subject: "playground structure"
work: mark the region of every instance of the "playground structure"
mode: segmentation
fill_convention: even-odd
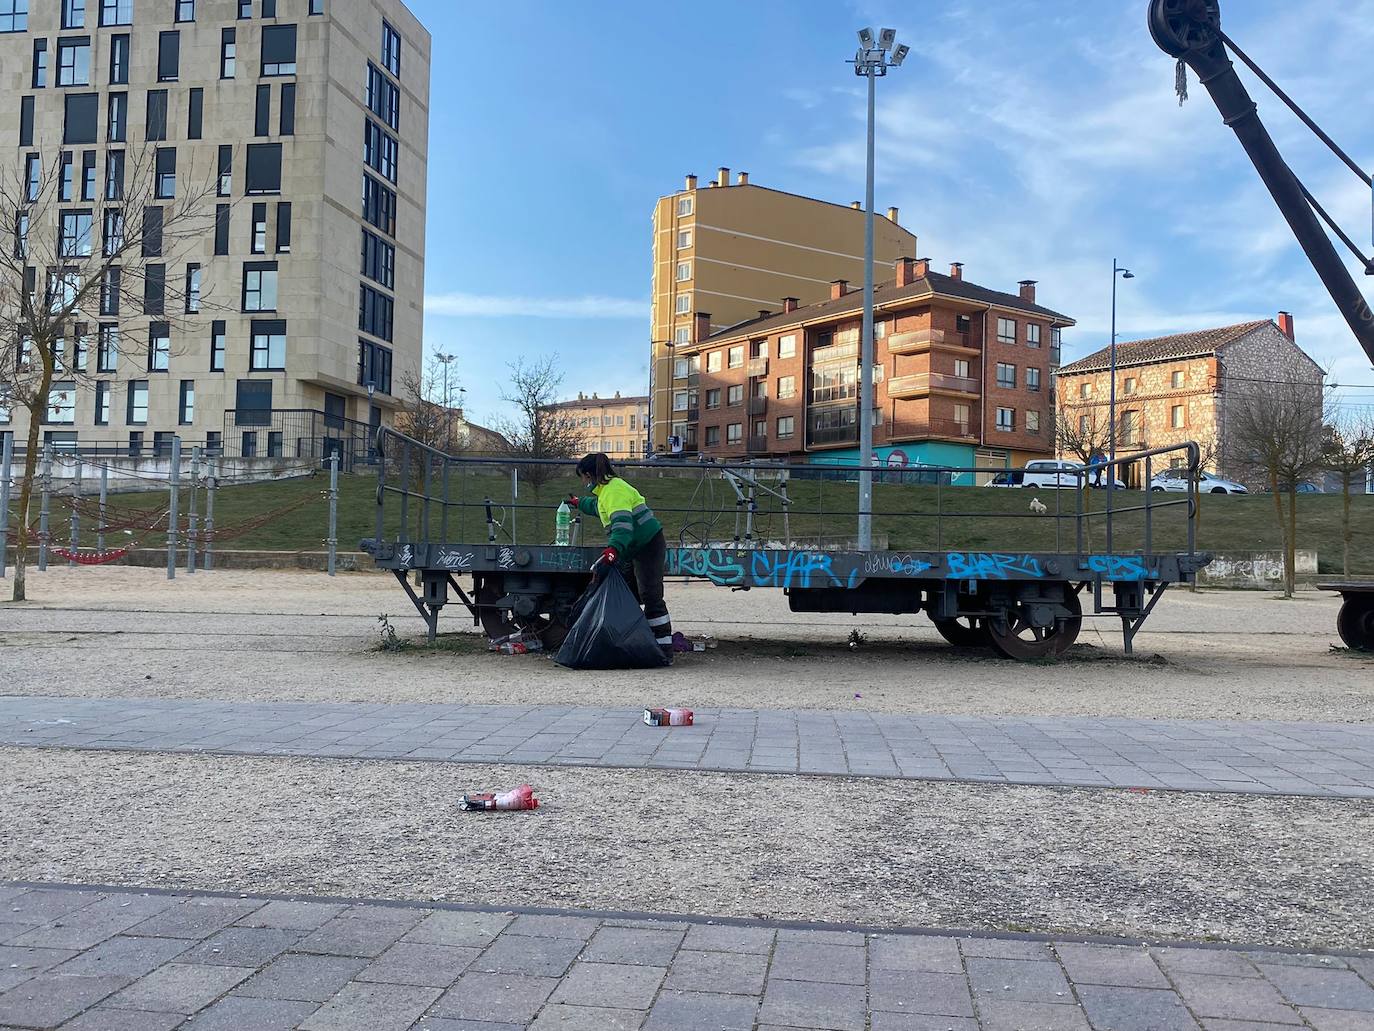
[[[1190,581],[1209,558],[1195,550],[1195,496],[1092,488],[1124,462],[1144,462],[1147,483],[1155,468],[1181,464],[1195,482],[1200,466],[1196,443],[1141,452],[1081,470],[1074,487],[1015,494],[1029,505],[1008,513],[1003,492],[953,485],[993,469],[876,470],[872,526],[886,548],[862,551],[853,545],[857,470],[836,465],[619,463],[625,475],[640,487],[666,529],[668,573],[737,590],[782,589],[793,612],[926,613],[943,636],[955,646],[990,646],[1008,658],[1031,659],[1062,655],[1081,631],[1086,593],[1094,616],[1119,617],[1127,654],[1140,627],[1171,584]],[[375,535],[359,545],[398,580],[435,638],[440,612],[453,594],[491,637],[535,632],[551,647],[566,634],[571,609],[590,581],[590,569],[602,547],[578,543],[553,546],[554,508],[575,484],[569,462],[453,457],[392,430],[380,429],[377,436],[378,468]],[[458,584],[458,574],[472,578],[471,593]]]

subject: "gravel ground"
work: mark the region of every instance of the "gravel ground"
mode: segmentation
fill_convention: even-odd
[[[497,905],[540,905],[988,929],[1008,929],[1347,947],[1374,943],[1374,803],[708,774],[538,769],[533,783],[545,806],[532,814],[462,814],[454,806],[461,791],[509,785],[532,772],[511,767],[0,750],[0,807],[5,813],[0,878],[221,890],[450,900]]]
[[[419,636],[423,627],[394,581],[380,575],[221,571],[168,581],[156,570],[110,567],[74,570],[56,568],[31,580],[32,603],[0,608],[0,690],[11,693],[267,700],[565,703],[628,706],[671,704],[765,708],[817,708],[951,714],[1066,715],[1350,721],[1374,721],[1374,658],[1332,650],[1337,599],[1317,593],[1286,602],[1258,592],[1174,592],[1165,597],[1137,640],[1138,657],[1126,660],[1113,622],[1091,621],[1068,658],[1057,663],[1012,664],[984,652],[958,653],[946,646],[924,617],[791,614],[780,591],[732,592],[701,584],[670,584],[676,625],[691,633],[711,632],[722,642],[719,650],[681,658],[678,667],[646,682],[642,673],[573,673],[542,658],[487,655],[454,604],[444,619],[448,650],[375,653],[377,613],[389,612],[402,634]],[[870,643],[854,653],[843,642],[857,626]]]

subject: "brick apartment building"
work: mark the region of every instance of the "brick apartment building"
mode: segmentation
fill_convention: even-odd
[[[1245,388],[1247,383],[1286,380],[1313,383],[1313,400],[1320,418],[1323,370],[1296,344],[1293,315],[1280,311],[1276,321],[1260,320],[1216,328],[1117,344],[1117,455],[1197,441],[1207,470],[1242,479],[1227,431],[1228,417],[1238,405],[1253,403]],[[1105,442],[1109,424],[1110,348],[1104,348],[1059,369],[1056,386],[1065,438],[1072,441],[1093,439]],[[1124,467],[1122,478],[1132,487],[1143,486],[1144,462]],[[1065,457],[1078,458],[1065,446]]]
[[[595,392],[589,396],[579,393],[577,399],[549,406],[547,410],[556,412],[562,425],[582,431],[584,448],[589,451],[601,451],[611,456],[629,460],[644,458],[648,444],[648,423],[649,399],[647,395],[622,397],[617,390],[613,397],[599,398]]]
[[[1023,281],[1017,294],[995,291],[965,280],[959,263],[946,275],[931,271],[929,259],[900,258],[892,281],[875,285],[875,454],[888,465],[1016,465],[1054,452],[1051,375],[1058,362],[1060,330],[1074,320],[1036,303],[1034,281]],[[844,463],[858,461],[858,393],[862,290],[836,279],[829,299],[804,307],[785,297],[781,313],[761,311],[756,319],[710,335],[710,315],[697,313],[697,336],[690,345],[676,348],[676,360],[692,378],[673,394],[674,420],[688,424],[687,449],[726,460],[750,457]]]

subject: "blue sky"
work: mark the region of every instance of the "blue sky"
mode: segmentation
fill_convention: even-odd
[[[1154,46],[1145,25],[1145,0],[1106,0],[1086,5],[1007,0],[935,4],[702,0],[687,7],[626,1],[584,6],[535,0],[502,4],[409,0],[433,36],[425,350],[454,352],[472,417],[486,421],[504,412],[500,394],[507,360],[558,353],[567,391],[644,392],[647,382],[651,210],[656,197],[676,189],[687,171],[709,176],[719,164],[750,172],[755,183],[842,202],[863,196],[863,93],[847,64],[860,25],[892,25],[914,52],[880,87],[877,205],[895,205],[937,267],[958,259],[975,283],[1014,291],[1017,279],[1037,278],[1041,301],[1079,320],[1065,335],[1066,361],[1106,344],[1113,256],[1138,275],[1118,293],[1118,325],[1125,339],[1295,313],[1298,341],[1341,382],[1374,385],[1374,372],[1311,270],[1236,141],[1195,79],[1182,109],[1174,98],[1172,62]],[[1374,167],[1374,130],[1360,76],[1374,50],[1374,0],[1223,0],[1224,27],[1365,168]],[[1271,131],[1296,171],[1363,247],[1371,244],[1368,190],[1242,69]],[[1374,403],[1373,389],[1349,396]]]

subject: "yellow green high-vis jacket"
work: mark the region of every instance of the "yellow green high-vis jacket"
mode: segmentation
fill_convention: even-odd
[[[597,515],[609,534],[609,544],[625,557],[633,556],[662,530],[662,525],[637,489],[621,478],[617,477],[593,488],[593,495],[580,497],[579,508],[585,515]]]

